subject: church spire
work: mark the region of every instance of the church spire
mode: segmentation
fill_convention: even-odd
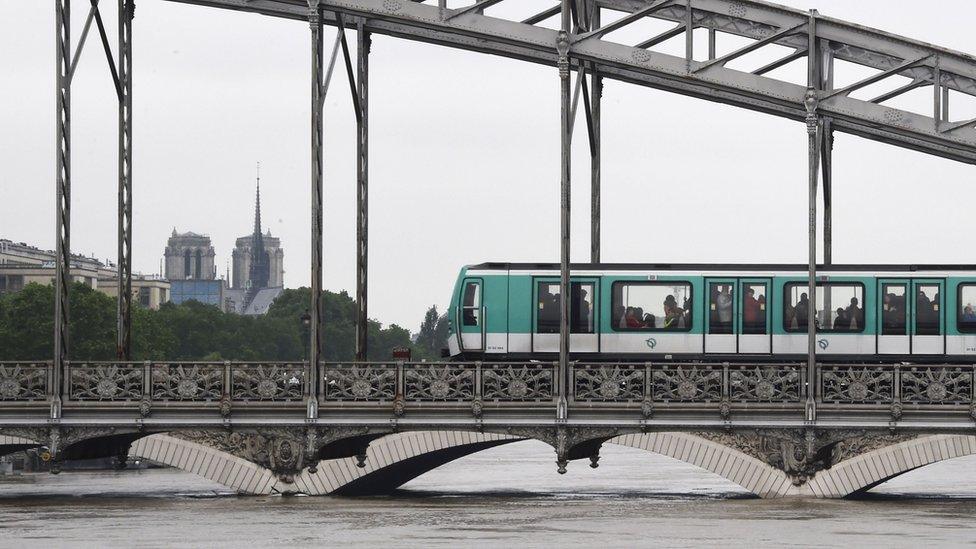
[[[254,235],[259,235],[262,233],[261,228],[261,219],[260,196],[260,161],[257,164],[256,191],[255,213],[254,222]]]

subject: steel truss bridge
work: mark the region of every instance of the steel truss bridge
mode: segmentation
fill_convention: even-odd
[[[64,459],[131,454],[182,467],[247,492],[366,493],[387,490],[448,461],[496,445],[529,438],[552,444],[560,473],[571,460],[589,458],[594,467],[606,442],[635,446],[697,464],[766,497],[793,495],[841,498],[928,463],[976,452],[974,364],[823,364],[816,359],[814,315],[809,315],[809,349],[806,364],[582,363],[569,354],[568,300],[562,301],[559,360],[553,363],[367,363],[366,355],[368,208],[368,84],[370,35],[379,34],[511,58],[557,68],[561,125],[561,294],[568,295],[570,272],[570,147],[578,111],[583,112],[591,163],[591,262],[600,263],[601,99],[604,79],[613,79],[801,121],[808,137],[809,225],[809,296],[816,299],[818,184],[823,183],[824,263],[831,263],[831,159],[834,133],[839,131],[966,163],[976,163],[976,120],[951,117],[950,97],[976,94],[976,57],[850,23],[755,0],[556,0],[549,8],[517,20],[497,15],[517,0],[418,1],[414,0],[169,0],[309,22],[311,53],[312,292],[308,363],[131,363],[132,104],[134,0],[116,0],[119,29],[115,52],[104,27],[98,0],[89,0],[88,15],[78,41],[71,40],[70,0],[54,0],[57,50],[55,337],[52,362],[0,362],[0,451],[47,447],[57,470]],[[114,82],[119,109],[118,292],[118,363],[69,360],[69,287],[71,187],[71,80],[92,28],[97,31]],[[322,362],[322,302],[323,102],[341,52],[357,118],[357,362],[333,364]],[[922,87],[932,90],[931,112],[922,115],[892,106],[890,101]],[[651,20],[668,23],[668,30],[635,43],[619,41],[613,33]],[[872,76],[835,88],[835,66],[839,60],[869,69]],[[781,57],[751,69],[736,68],[746,56],[767,48],[785,52]],[[803,83],[775,76],[792,63],[806,69]],[[683,36],[684,56],[664,53],[661,44]],[[695,33],[707,37],[707,56],[695,57]],[[338,27],[335,42],[327,49],[324,26]],[[871,98],[863,93],[887,82],[889,89]],[[356,29],[355,61],[345,30]]]

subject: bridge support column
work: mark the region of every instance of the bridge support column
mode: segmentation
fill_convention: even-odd
[[[311,88],[311,192],[312,199],[311,216],[311,267],[310,340],[309,358],[311,367],[307,393],[308,407],[307,414],[309,418],[318,418],[317,400],[319,385],[319,365],[322,346],[321,338],[322,312],[322,274],[323,216],[322,212],[323,198],[323,126],[322,75],[324,52],[322,15],[319,0],[308,0],[312,47]]]
[[[70,91],[71,81],[70,66],[71,56],[70,33],[70,0],[55,0],[56,36],[56,82],[57,86],[56,105],[56,235],[55,292],[53,369],[51,415],[53,419],[61,416],[61,395],[63,391],[64,375],[68,359],[69,327],[70,247],[71,121],[71,108]]]
[[[823,215],[823,227],[824,265],[828,266],[832,265],[832,156],[834,133],[831,118],[820,116],[821,138],[820,142],[821,154],[824,210]],[[834,57],[829,40],[820,40],[818,54],[820,61],[818,65],[819,73],[818,78],[819,90],[832,90],[834,78]]]
[[[571,115],[572,111],[569,52],[570,45],[569,38],[571,14],[570,7],[570,0],[561,0],[561,29],[557,37],[558,67],[561,86],[561,182],[560,223],[560,320],[558,396],[557,417],[564,420],[567,416],[567,407],[569,360],[570,254],[571,183],[570,179],[571,157]]]
[[[590,127],[591,137],[591,263],[600,263],[601,259],[601,104],[603,89],[603,77],[599,74],[596,63],[591,66],[591,123]],[[600,15],[600,7],[594,3],[590,20],[589,30],[599,28],[601,24]]]
[[[365,30],[364,22],[357,24],[357,53],[358,63],[357,88],[358,100],[357,127],[357,301],[358,312],[356,323],[357,332],[356,343],[356,359],[364,362],[367,358],[368,314],[367,300],[368,264],[368,67],[368,63],[371,41],[369,32]]]
[[[818,100],[816,88],[819,77],[817,66],[816,43],[816,10],[811,10],[808,27],[808,89],[804,103],[807,111],[806,120],[808,139],[808,204],[809,208],[808,225],[808,295],[807,318],[807,382],[806,421],[811,422],[816,420],[816,298],[817,201],[819,147],[821,123],[816,111]]]
[[[119,93],[118,140],[118,238],[117,323],[117,355],[120,360],[131,360],[131,304],[132,300],[131,281],[132,209],[131,195],[132,191],[132,83],[131,79],[132,65],[132,22],[135,7],[133,0],[118,0],[118,37],[119,47],[118,70]]]

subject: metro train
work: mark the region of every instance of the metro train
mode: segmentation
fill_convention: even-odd
[[[807,356],[807,315],[815,315],[817,355],[827,362],[943,362],[950,360],[976,361],[976,266],[842,265],[818,267],[814,307],[808,298],[807,265],[601,264],[573,264],[570,291],[570,352],[573,360],[750,360],[793,361]],[[558,356],[561,297],[558,264],[483,263],[462,268],[456,281],[449,308],[449,335],[445,354],[455,360],[553,360]]]

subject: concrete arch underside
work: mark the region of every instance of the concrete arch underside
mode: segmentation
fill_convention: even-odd
[[[364,467],[358,467],[356,458],[344,458],[320,461],[315,474],[306,470],[294,477],[294,483],[283,482],[268,469],[246,460],[208,446],[163,434],[149,436],[133,443],[129,454],[130,458],[143,459],[178,468],[204,477],[245,494],[299,493],[311,495],[362,495],[386,493],[426,472],[459,458],[492,447],[521,440],[517,437],[504,435],[458,431],[427,431],[392,434],[373,441],[367,449]]]
[[[194,473],[246,494],[301,493],[312,495],[362,495],[386,493],[422,474],[456,459],[489,448],[523,439],[515,436],[458,431],[426,431],[393,434],[373,441],[367,449],[365,467],[359,467],[353,457],[321,461],[315,474],[306,470],[296,476],[293,483],[285,483],[269,470],[246,460],[198,443],[160,434],[140,439],[132,444],[129,457],[146,459]],[[610,439],[608,443],[642,449],[692,464],[726,478],[762,498],[802,497],[823,498],[841,498],[867,490],[901,474],[935,462],[976,453],[976,437],[965,435],[940,435],[922,436],[855,456],[818,473],[806,483],[796,486],[786,473],[756,458],[724,445],[692,434],[662,432],[623,435]]]
[[[861,454],[833,465],[830,469],[820,471],[809,481],[798,486],[782,471],[756,458],[724,445],[690,434],[665,432],[624,435],[609,440],[608,442],[643,449],[690,463],[730,480],[761,498],[801,497],[824,498],[841,498],[864,491],[902,474],[929,464],[957,457],[976,454],[976,437],[967,435],[938,435],[922,436]]]

